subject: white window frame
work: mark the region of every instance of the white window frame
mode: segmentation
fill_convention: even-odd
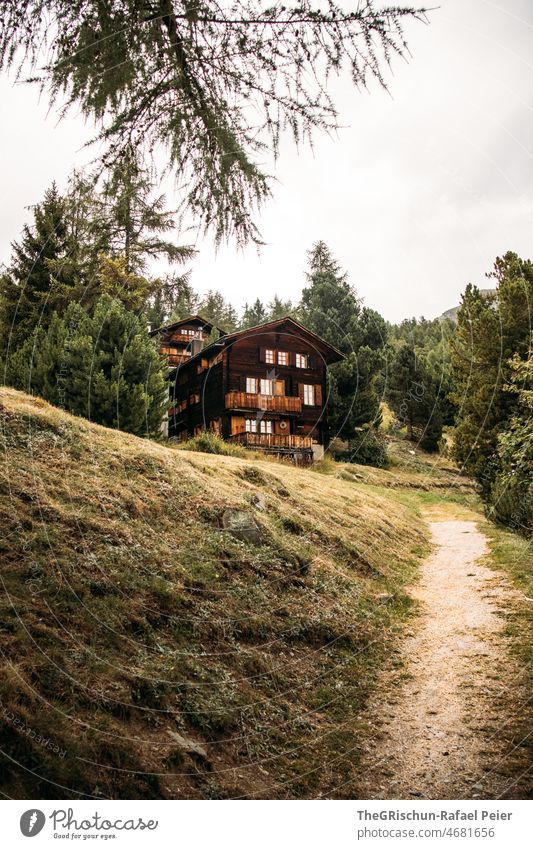
[[[301,368],[308,369],[308,354],[295,353],[295,364],[297,368]]]
[[[278,364],[282,366],[288,366],[289,364],[289,353],[286,351],[278,351]]]
[[[262,419],[260,422],[260,430],[261,434],[265,434],[269,435],[273,433],[272,424],[272,420],[266,419]]]
[[[303,404],[309,406],[315,406],[316,400],[315,386],[312,384],[303,384]]]
[[[245,432],[256,433],[257,433],[257,420],[255,419],[246,418],[245,421]]]
[[[275,349],[265,349],[265,362],[268,364],[275,364],[276,358],[276,353]]]
[[[274,392],[274,380],[267,378],[260,378],[260,392],[259,394],[267,396],[273,396]]]
[[[246,377],[246,393],[253,394],[257,394],[258,390],[258,383],[257,378],[251,377]]]

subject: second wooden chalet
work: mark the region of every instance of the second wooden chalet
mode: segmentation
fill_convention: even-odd
[[[327,366],[344,358],[342,353],[291,317],[287,317],[233,333],[223,333],[214,341],[209,341],[214,326],[200,316],[191,317],[154,331],[159,336],[160,351],[168,358],[172,382],[167,435],[184,440],[205,430],[214,432],[224,439],[291,458],[296,462],[307,463],[323,455],[329,440],[327,420]]]

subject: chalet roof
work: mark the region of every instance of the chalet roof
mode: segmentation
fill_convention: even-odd
[[[273,331],[277,327],[283,325],[292,325],[297,332],[295,335],[306,337],[317,351],[319,351],[323,354],[325,362],[329,364],[345,359],[345,355],[335,347],[313,332],[291,316],[287,316],[282,318],[273,320],[256,325],[249,328],[224,335],[223,339],[218,340],[219,342],[229,342],[247,335],[264,332],[264,333]]]
[[[328,365],[346,358],[343,353],[292,317],[287,316],[282,318],[263,323],[243,330],[223,334],[219,339],[205,347],[196,354],[188,359],[186,363],[181,364],[180,368],[185,367],[200,357],[205,357],[207,352],[211,353],[218,348],[219,350],[237,339],[256,334],[272,332],[278,327],[287,326],[292,327],[294,334],[301,337],[306,337],[315,350],[319,351]]]
[[[216,326],[200,315],[191,315],[182,319],[167,325],[162,326],[150,331],[150,335],[154,335],[174,330],[186,324],[195,324],[204,328],[209,332]],[[216,329],[220,330],[222,329],[218,328]]]

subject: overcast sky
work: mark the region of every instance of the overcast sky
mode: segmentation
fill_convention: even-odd
[[[258,255],[254,247],[239,253],[232,244],[215,251],[209,239],[198,240],[199,255],[193,264],[193,285],[200,291],[218,287],[237,307],[258,297],[267,302],[274,294],[297,299],[303,285],[307,249],[318,239],[326,241],[365,302],[393,322],[412,315],[434,317],[457,303],[467,281],[484,286],[495,256],[511,249],[528,258],[533,254],[533,0],[444,0],[430,15],[430,25],[410,23],[407,33],[412,55],[410,63],[396,61],[390,81],[390,95],[375,88],[369,93],[357,93],[346,80],[337,86],[343,128],[335,139],[318,137],[313,151],[298,151],[285,142],[278,165],[268,164],[276,179],[272,198],[257,219],[266,244]],[[70,170],[91,158],[82,146],[92,133],[74,112],[60,122],[35,89],[0,80],[3,126],[0,138],[2,157],[2,202],[0,212],[0,260],[8,261],[10,242],[18,236],[22,224],[31,217],[26,207],[39,201],[53,178],[63,187]]]

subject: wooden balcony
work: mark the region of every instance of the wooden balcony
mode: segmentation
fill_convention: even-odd
[[[259,410],[267,412],[275,412],[287,414],[300,414],[302,410],[302,402],[299,397],[285,396],[270,396],[243,392],[231,391],[226,394],[225,399],[225,405],[226,409],[239,410]]]
[[[302,436],[290,434],[267,434],[248,432],[243,432],[234,434],[230,437],[231,441],[253,448],[277,450],[279,449],[292,450],[296,449],[303,450],[312,450],[312,438],[307,436]]]
[[[177,333],[172,336],[171,344],[178,344],[189,345],[192,341],[197,340],[206,340],[207,334],[198,333],[200,335],[193,336],[186,334],[181,333]]]
[[[177,354],[176,352],[171,354],[164,354],[166,357],[170,366],[176,366],[188,361],[191,357],[190,353]]]

